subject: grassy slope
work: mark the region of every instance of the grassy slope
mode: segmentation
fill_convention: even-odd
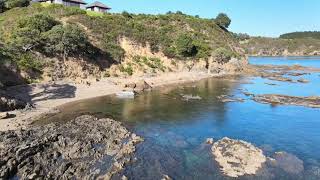
[[[10,36],[20,19],[37,14],[42,13],[48,14],[63,23],[72,23],[80,25],[83,28],[92,44],[97,47],[100,51],[106,54],[111,54],[110,58],[105,58],[104,61],[115,62],[121,62],[118,55],[122,52],[119,43],[119,38],[125,36],[133,41],[143,45],[150,44],[152,50],[156,52],[161,51],[172,56],[176,59],[191,59],[208,58],[218,48],[223,47],[231,51],[235,52],[239,50],[239,44],[232,34],[221,29],[213,20],[197,18],[192,16],[182,14],[148,15],[141,14],[137,15],[125,13],[119,14],[93,14],[79,9],[66,7],[58,5],[48,5],[34,4],[28,7],[12,9],[4,13],[0,14],[0,43],[5,45],[6,42],[10,40]],[[185,57],[178,54],[176,49],[177,38],[182,35],[186,35],[192,37],[193,43],[198,47],[198,52],[195,56]],[[37,52],[37,49],[32,50]]]

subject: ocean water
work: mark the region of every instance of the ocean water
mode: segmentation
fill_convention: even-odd
[[[156,89],[139,95],[134,99],[119,99],[114,96],[101,97],[67,104],[59,108],[63,112],[38,123],[45,123],[49,121],[58,121],[62,123],[76,116],[89,113],[101,117],[109,117],[119,120],[132,131],[143,137],[145,141],[137,146],[134,163],[128,164],[126,169],[113,179],[126,175],[130,179],[161,179],[162,175],[167,175],[174,179],[231,179],[222,174],[211,153],[211,147],[205,143],[206,138],[212,137],[216,140],[226,137],[247,141],[262,149],[267,156],[272,156],[275,152],[282,151],[292,154],[303,161],[304,172],[289,172],[282,168],[274,169],[266,167],[256,175],[244,176],[238,179],[320,179],[320,109],[295,106],[274,106],[258,103],[245,96],[242,92],[246,91],[256,94],[268,94],[272,93],[299,96],[320,96],[320,77],[318,72],[302,76],[311,83],[291,83],[274,81],[257,77],[245,77],[239,76],[231,78],[212,78],[193,83]],[[302,57],[290,58],[255,58],[250,58],[250,63],[257,64],[292,65],[298,64],[303,66],[320,67],[320,58],[311,59]],[[221,95],[227,95],[244,98],[244,102],[223,103],[217,97]],[[181,95],[195,95],[200,96],[202,100],[184,100]],[[276,87],[264,83],[276,83]],[[301,78],[301,77],[289,77],[295,79]]]

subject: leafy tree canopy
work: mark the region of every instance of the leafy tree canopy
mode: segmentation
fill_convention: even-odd
[[[65,58],[72,54],[81,53],[85,54],[86,50],[87,52],[88,40],[86,34],[83,32],[81,28],[76,25],[72,24],[70,24],[63,26],[64,25],[59,25],[55,26],[50,30],[44,34],[43,38],[45,39],[45,49],[46,53],[50,54],[54,53],[58,53],[62,54],[64,58]]]
[[[189,57],[193,56],[197,54],[197,49],[193,42],[193,40],[191,36],[186,34],[183,34],[179,36],[176,41],[176,47],[178,54],[184,57]]]
[[[217,25],[221,27],[226,29],[230,26],[231,22],[231,20],[225,13],[221,13],[216,17],[215,21]]]

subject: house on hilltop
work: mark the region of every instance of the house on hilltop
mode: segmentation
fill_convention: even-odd
[[[88,10],[98,12],[106,12],[111,9],[111,8],[102,3],[97,1],[87,6],[86,7],[87,3],[83,1],[85,0],[32,0],[32,2],[44,2],[57,4],[61,4],[65,6],[72,7],[79,7],[79,8]]]
[[[89,10],[97,12],[102,12],[104,13],[111,9],[111,8],[107,6],[100,2],[96,1],[95,2],[87,6],[86,9]]]
[[[44,2],[56,4],[61,4],[65,6],[74,7],[78,7],[82,9],[86,9],[86,5],[87,3],[82,0],[31,0],[34,2]]]

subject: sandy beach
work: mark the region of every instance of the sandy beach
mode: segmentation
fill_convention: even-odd
[[[66,103],[86,99],[114,94],[125,90],[124,84],[132,82],[142,81],[143,80],[149,84],[153,88],[171,84],[177,84],[197,81],[206,78],[212,77],[218,75],[209,74],[201,72],[181,72],[177,73],[168,73],[151,77],[147,77],[111,78],[105,78],[98,81],[94,80],[89,80],[84,83],[77,83],[70,81],[62,81],[51,83],[44,83],[25,85],[17,86],[8,88],[7,90],[11,95],[32,103],[35,107],[30,110],[16,110],[7,113],[14,117],[0,120],[0,131],[15,130],[20,128],[25,129],[33,122],[43,115],[53,113],[57,113],[56,108],[57,107]]]

